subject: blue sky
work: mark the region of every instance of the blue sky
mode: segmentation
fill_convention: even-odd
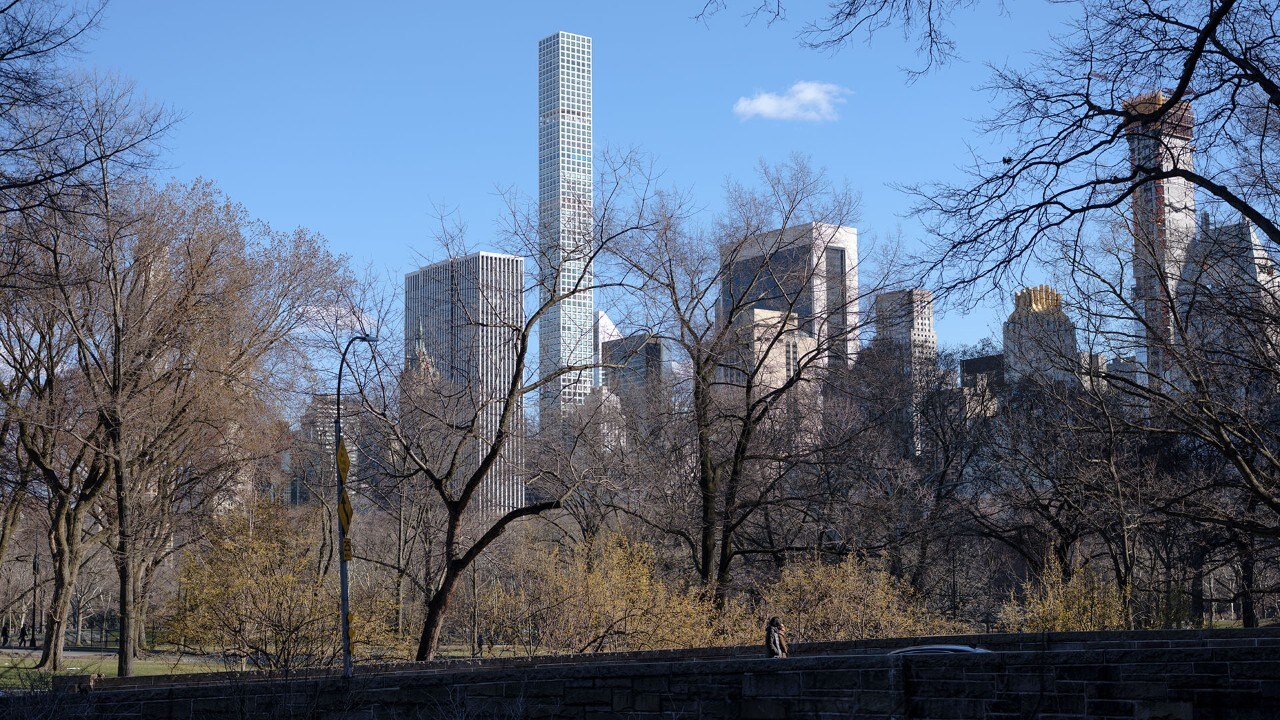
[[[790,1],[787,22],[746,24],[742,2],[702,23],[692,20],[700,1],[443,3],[218,2],[202,3],[114,0],[81,60],[86,67],[132,79],[143,94],[186,117],[167,141],[165,176],[210,178],[255,215],[282,229],[303,225],[324,234],[335,250],[395,278],[439,254],[430,241],[435,207],[456,208],[474,245],[484,247],[504,207],[500,188],[536,196],[536,47],[538,39],[560,29],[593,36],[596,148],[638,146],[655,157],[666,184],[682,187],[708,208],[718,205],[726,178],[749,180],[760,160],[778,163],[798,151],[863,193],[861,232],[864,242],[901,231],[910,242],[923,235],[916,222],[902,217],[910,203],[887,184],[955,178],[971,147],[985,145],[970,122],[989,113],[990,96],[977,90],[987,76],[985,62],[1020,65],[1062,27],[1062,13],[1043,3],[1015,3],[1002,15],[990,10],[959,15],[953,29],[965,59],[910,84],[899,68],[919,66],[913,44],[892,31],[832,54],[801,48],[795,37],[803,20],[821,13],[823,3]],[[837,99],[813,118],[773,119],[733,112],[760,106],[759,93],[785,94],[799,82],[802,90]],[[970,342],[997,331],[1007,309],[980,308],[969,314],[944,313],[937,324],[942,344]]]

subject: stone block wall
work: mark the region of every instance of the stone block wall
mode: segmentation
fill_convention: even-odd
[[[422,718],[654,718],[887,718],[919,720],[990,718],[1196,720],[1280,718],[1280,631],[1258,630],[998,635],[799,645],[793,658],[765,659],[758,647],[508,660],[393,665],[363,668],[348,682],[325,671],[289,676],[237,673],[158,679],[109,680],[62,690],[82,694],[101,718],[245,720],[259,718],[418,720]],[[887,650],[921,642],[980,645],[994,652],[979,654],[893,656]]]

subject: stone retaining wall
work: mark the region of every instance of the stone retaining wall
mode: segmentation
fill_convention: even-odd
[[[102,718],[188,719],[306,718],[310,719],[529,718],[899,718],[906,720],[1053,718],[1127,718],[1183,720],[1280,718],[1280,630],[992,635],[800,645],[793,657],[783,660],[764,659],[757,647],[488,661],[390,665],[361,668],[350,682],[324,672],[281,677],[250,673],[100,681],[80,689]],[[981,654],[892,656],[887,649],[925,642],[982,646],[994,652]]]

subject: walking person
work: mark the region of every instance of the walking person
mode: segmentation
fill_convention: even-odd
[[[7,647],[10,642],[11,626],[7,619],[0,630],[0,645]]]
[[[778,617],[774,616],[767,621],[766,628],[766,650],[769,658],[786,658],[788,653],[788,649],[785,637],[786,633],[786,628]]]
[[[25,645],[26,638],[27,634],[27,628],[25,624],[21,625],[18,643],[19,647]]]

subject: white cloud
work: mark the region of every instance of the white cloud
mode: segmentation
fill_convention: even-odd
[[[779,120],[795,120],[815,122],[828,122],[838,119],[836,105],[846,103],[845,96],[852,94],[849,89],[830,83],[800,81],[791,86],[784,94],[761,92],[752,97],[742,97],[737,100],[732,111],[744,120],[756,117]]]

